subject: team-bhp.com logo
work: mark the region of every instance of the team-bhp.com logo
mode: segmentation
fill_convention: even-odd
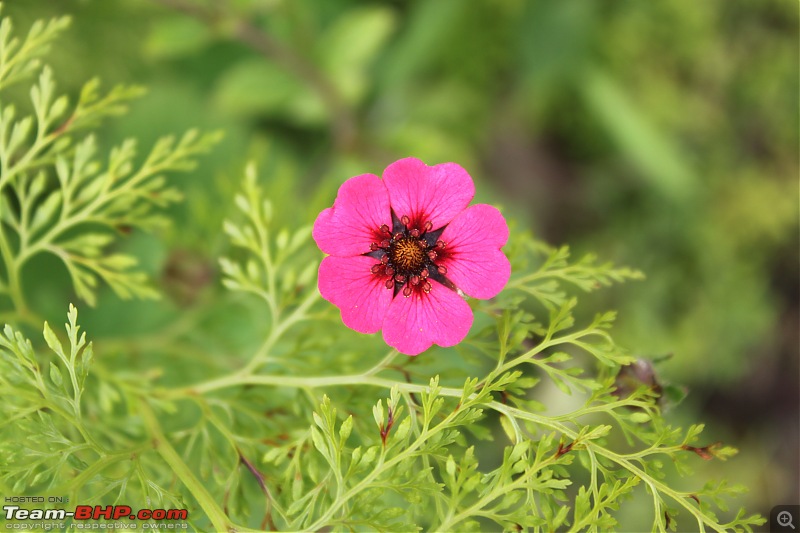
[[[185,509],[142,509],[134,512],[130,506],[120,505],[102,507],[98,506],[78,505],[73,512],[62,509],[24,509],[16,505],[3,505],[5,520],[65,520],[69,518],[76,520],[121,520],[126,518],[130,520],[151,520],[160,521],[165,520],[169,521],[186,520],[189,512]]]

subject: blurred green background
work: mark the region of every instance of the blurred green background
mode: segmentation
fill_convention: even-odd
[[[513,0],[7,0],[3,9],[24,29],[36,18],[72,14],[74,25],[48,56],[63,91],[75,95],[87,79],[99,74],[106,88],[118,83],[143,84],[150,90],[128,115],[103,125],[101,143],[107,148],[131,135],[147,146],[159,136],[193,127],[226,130],[225,141],[183,182],[187,200],[174,211],[175,227],[158,237],[133,235],[129,244],[166,291],[174,308],[191,307],[197,291],[213,291],[215,259],[224,240],[220,229],[247,160],[255,159],[284,224],[300,227],[331,202],[340,183],[356,173],[377,173],[397,158],[415,155],[430,164],[455,160],[477,179],[478,200],[494,202],[542,239],[644,270],[648,279],[592,295],[590,309],[617,308],[621,314],[615,336],[641,357],[673,356],[656,367],[661,380],[686,386],[690,396],[666,416],[676,424],[707,421],[707,438],[733,444],[742,451],[733,461],[700,464],[702,472],[747,485],[746,507],[768,515],[773,504],[799,503],[798,482],[799,323],[798,244],[798,3],[790,0],[659,0],[655,1]],[[83,313],[85,330],[113,334],[122,315],[129,330],[146,329],[159,319],[152,304],[122,304],[106,293],[96,312]],[[57,263],[43,261],[33,290],[47,317],[61,319],[65,303],[51,292],[65,285]]]

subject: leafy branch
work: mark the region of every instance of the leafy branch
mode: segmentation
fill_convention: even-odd
[[[57,359],[48,363],[47,380],[30,341],[8,326],[0,340],[0,368],[2,372],[4,421],[0,428],[4,437],[0,449],[3,453],[1,481],[10,485],[15,493],[41,492],[46,493],[95,494],[89,501],[97,501],[106,493],[117,491],[116,501],[144,500],[152,497],[154,502],[181,504],[181,498],[160,486],[156,474],[164,466],[156,461],[156,453],[191,491],[216,529],[227,530],[235,527],[170,445],[150,407],[139,397],[130,398],[145,423],[143,427],[126,419],[128,435],[122,440],[119,434],[102,434],[114,429],[87,423],[83,395],[94,351],[77,324],[77,310],[71,305],[66,326],[68,346],[64,346],[50,327],[45,323],[43,337]],[[113,409],[108,407],[104,416],[114,416]],[[91,484],[95,490],[86,491]]]
[[[47,453],[30,444],[10,456],[14,465],[0,481],[18,488],[39,486],[44,483],[71,491],[84,491],[90,483],[103,493],[133,494],[128,481],[138,478],[147,487],[163,487],[167,479],[154,473],[165,464],[181,483],[176,492],[157,489],[163,501],[190,495],[216,529],[236,527],[230,509],[252,516],[259,507],[271,528],[314,530],[334,528],[410,529],[422,522],[437,530],[481,530],[487,520],[502,528],[556,529],[615,528],[620,501],[643,485],[652,496],[654,530],[665,531],[677,524],[678,508],[693,518],[700,530],[750,530],[764,519],[742,513],[722,525],[711,505],[727,510],[725,499],[741,488],[711,483],[694,492],[675,490],[664,481],[662,455],[682,466],[691,457],[724,459],[733,453],[732,448],[694,445],[702,428],[697,425],[684,434],[664,424],[654,392],[646,386],[625,396],[615,393],[614,372],[632,360],[613,341],[608,331],[613,315],[601,314],[584,326],[576,326],[572,313],[574,299],[551,311],[545,326],[535,322],[528,313],[511,310],[496,316],[497,365],[481,378],[467,378],[462,386],[441,386],[437,377],[422,385],[409,379],[394,350],[361,373],[301,376],[263,372],[265,363],[281,366],[280,360],[265,357],[306,322],[324,323],[325,317],[307,313],[318,297],[314,286],[297,285],[281,288],[280,273],[297,257],[303,245],[291,248],[292,236],[270,238],[268,211],[251,172],[238,203],[246,222],[242,227],[225,224],[244,256],[226,267],[230,287],[257,296],[276,311],[266,351],[258,350],[244,369],[187,387],[157,387],[139,377],[133,381],[95,364],[99,376],[91,400],[84,399],[86,356],[92,350],[78,330],[75,309],[70,309],[67,350],[47,326],[44,337],[57,359],[46,383],[30,343],[8,327],[2,345],[7,368],[2,377],[16,399],[4,430],[29,436],[47,435]],[[303,418],[301,404],[321,398],[305,427],[293,416],[274,419],[268,446],[247,431],[264,416],[248,407],[255,402],[276,402],[267,389],[295,390],[307,396],[290,400]],[[539,382],[535,372],[566,384],[568,393],[588,393],[585,406],[562,415],[543,415],[529,397]],[[132,423],[123,439],[111,425],[90,431],[82,421],[81,404],[104,404],[96,395],[111,395],[115,398],[105,410],[109,417],[115,403],[123,402],[146,423]],[[482,471],[467,437],[492,438],[478,427],[498,416],[509,440],[499,467]],[[187,402],[200,408],[200,419],[188,430],[165,429],[156,412],[183,413]],[[389,397],[369,408],[357,401],[345,403],[336,390],[362,390],[376,387],[390,391]],[[578,351],[595,358],[602,372],[595,379],[577,375],[565,366]],[[611,444],[617,430],[643,444],[628,452],[616,452]],[[260,503],[244,493],[232,500],[247,483],[239,468],[256,479],[263,495]],[[434,517],[409,515],[406,505],[425,502],[439,510]],[[581,469],[590,481],[575,487]],[[75,468],[83,472],[68,482]],[[213,487],[227,487],[224,497]],[[341,405],[350,413],[341,418]],[[597,415],[609,419],[598,425]]]
[[[66,18],[34,24],[24,42],[11,36],[11,22],[6,17],[0,24],[0,90],[41,70],[38,81],[30,90],[32,114],[17,118],[17,108],[12,104],[0,105],[0,251],[5,270],[4,280],[0,275],[0,293],[9,296],[18,314],[25,316],[27,308],[22,288],[22,271],[27,262],[38,253],[50,253],[61,259],[69,272],[77,295],[91,305],[95,305],[98,282],[103,279],[120,297],[154,297],[158,294],[147,285],[145,274],[133,270],[137,263],[134,257],[109,252],[118,235],[128,233],[132,227],[151,229],[164,225],[165,219],[155,211],[181,199],[179,191],[167,185],[162,173],[194,169],[194,157],[208,150],[221,136],[217,133],[203,135],[191,130],[178,141],[167,136],[158,141],[141,164],[136,163],[136,141],[130,138],[112,150],[105,163],[99,162],[97,142],[93,134],[74,142],[73,135],[79,131],[96,126],[103,117],[125,113],[129,100],[142,94],[142,88],[119,86],[100,96],[98,79],[87,82],[71,111],[67,96],[57,96],[52,70],[48,67],[41,68],[37,57],[68,23]]]
[[[307,259],[299,251],[309,241],[311,233],[310,227],[304,227],[292,233],[285,229],[280,230],[272,241],[271,226],[273,206],[268,199],[263,199],[263,194],[257,183],[256,168],[250,164],[246,170],[242,194],[235,196],[235,204],[245,218],[245,224],[241,227],[229,220],[224,221],[224,231],[230,237],[232,245],[245,254],[240,262],[227,257],[220,258],[220,264],[224,277],[222,282],[228,289],[256,295],[268,305],[271,321],[269,333],[258,351],[241,371],[239,375],[247,375],[269,360],[271,350],[283,334],[296,323],[308,319],[307,311],[318,299],[318,293],[314,290],[309,291],[308,286],[312,283],[319,263],[317,259]],[[293,311],[284,317],[281,311],[288,307],[293,307]],[[306,297],[298,302],[298,291],[306,291]]]
[[[586,293],[617,282],[645,279],[641,271],[624,267],[615,267],[611,262],[597,265],[597,257],[593,254],[586,255],[576,262],[569,263],[570,249],[566,246],[556,248],[534,241],[523,241],[520,246],[528,249],[538,255],[545,254],[545,259],[536,271],[515,275],[509,282],[507,288],[522,291],[532,296],[550,310],[559,308],[568,302],[567,293],[561,284],[573,285]]]
[[[70,17],[54,18],[46,22],[39,20],[32,25],[24,40],[14,36],[12,20],[5,16],[0,22],[0,91],[34,73],[40,68],[39,57],[47,51],[49,45],[70,23]],[[0,10],[2,10],[2,3],[0,3]]]
[[[720,495],[708,487],[695,492],[678,491],[665,484],[658,455],[671,457],[681,472],[699,432],[697,426],[684,435],[663,423],[655,390],[644,386],[622,397],[617,391],[614,377],[620,368],[635,361],[609,335],[614,313],[599,314],[586,326],[576,326],[573,314],[578,299],[565,296],[556,307],[553,297],[541,302],[533,289],[551,274],[581,289],[591,288],[586,280],[619,280],[638,276],[626,270],[582,260],[577,267],[567,262],[564,253],[534,246],[535,254],[547,253],[534,275],[519,276],[512,287],[532,296],[549,310],[545,325],[510,305],[496,317],[496,366],[481,379],[467,379],[463,388],[440,386],[436,378],[426,386],[388,376],[398,372],[393,351],[375,365],[359,373],[303,376],[259,372],[264,352],[258,352],[244,369],[181,389],[155,389],[154,396],[173,402],[184,398],[259,387],[296,388],[315,398],[314,390],[375,387],[392,390],[385,407],[380,402],[372,409],[377,431],[352,414],[339,423],[336,406],[326,393],[313,416],[312,430],[265,454],[266,465],[291,488],[292,499],[284,502],[277,496],[269,519],[290,529],[351,528],[361,526],[390,529],[414,527],[414,522],[398,521],[400,507],[375,506],[375,498],[393,493],[410,502],[428,497],[442,514],[436,530],[480,528],[480,519],[488,519],[505,528],[524,527],[551,529],[566,526],[574,530],[615,527],[619,501],[642,485],[653,495],[653,529],[663,531],[677,523],[675,505],[693,517],[701,530],[750,529],[764,519],[742,514],[723,527],[707,503],[726,506]],[[277,317],[299,297],[303,302],[313,301],[316,290],[300,288],[308,293],[306,301],[292,292],[288,302],[269,277],[278,276],[267,229],[268,204],[258,202],[259,193],[251,170],[237,203],[248,219],[243,229],[226,222],[226,231],[247,256],[241,263],[225,260],[226,286],[261,297]],[[487,412],[496,412],[511,442],[498,469],[481,473],[462,433],[484,421]],[[567,414],[546,416],[536,412],[541,406],[529,396],[539,382],[536,370],[553,381],[563,392],[588,394],[585,406]],[[587,470],[591,483],[578,487],[573,506],[563,505],[576,466]],[[645,445],[637,451],[619,454],[607,443],[616,431]],[[599,376],[584,376],[581,367],[568,365],[579,352],[592,357],[602,369]],[[290,314],[272,325],[282,335],[314,316]],[[606,415],[609,424],[589,425],[581,420]],[[735,452],[732,448],[718,448],[711,455],[722,459]],[[312,489],[302,493],[300,480],[310,474]],[[317,465],[307,445],[310,440],[323,462]],[[354,449],[347,446],[354,433],[359,435]],[[288,237],[280,237],[277,249],[285,248]],[[486,309],[494,315],[496,306],[489,301]],[[275,346],[275,336],[267,344]]]
[[[655,381],[621,385],[621,377],[636,361],[612,338],[613,312],[600,313],[590,320],[575,319],[579,293],[642,276],[638,271],[598,263],[592,255],[571,263],[567,248],[551,248],[521,234],[507,247],[515,273],[506,290],[493,301],[473,303],[482,323],[461,346],[423,358],[407,359],[374,340],[345,330],[321,302],[314,281],[319,256],[310,242],[310,228],[280,229],[252,165],[235,200],[238,212],[223,224],[232,245],[220,262],[225,287],[258,302],[259,340],[243,350],[247,357],[216,358],[199,347],[188,350],[200,381],[191,383],[182,375],[167,380],[156,371],[138,373],[123,364],[139,354],[128,345],[99,356],[78,325],[78,311],[70,305],[63,339],[45,322],[41,342],[34,343],[8,324],[0,337],[0,487],[19,494],[68,494],[73,501],[189,507],[195,529],[386,530],[479,530],[488,528],[579,531],[617,529],[620,505],[631,495],[646,490],[652,501],[652,531],[674,529],[687,515],[700,530],[751,530],[765,519],[740,511],[728,520],[727,500],[743,489],[725,482],[708,482],[694,491],[678,490],[667,481],[665,463],[674,465],[678,474],[688,475],[691,461],[730,458],[736,450],[718,443],[702,443],[699,423],[685,430],[670,426],[660,407],[661,392]],[[20,318],[27,313],[21,280],[25,264],[40,252],[62,259],[78,295],[92,305],[101,279],[121,296],[154,297],[131,257],[110,252],[119,235],[134,227],[150,230],[166,222],[158,211],[181,197],[162,174],[193,169],[194,158],[215,143],[217,134],[163,138],[139,162],[134,140],[125,141],[103,158],[92,134],[77,140],[76,133],[120,112],[139,88],[118,88],[100,97],[97,82],[87,84],[75,105],[56,95],[52,72],[37,60],[67,21],[60,19],[33,27],[26,40],[13,38],[9,21],[0,21],[0,89],[40,73],[31,91],[32,114],[18,118],[14,106],[0,102],[0,292],[10,298]],[[567,413],[547,413],[540,384],[545,381],[584,402]],[[485,457],[476,446],[483,440],[497,440],[496,457]],[[174,337],[189,336],[193,321],[175,327]],[[220,304],[209,321],[235,313]],[[162,358],[167,349],[156,342],[148,348]],[[319,375],[308,375],[307,368],[319,368]]]

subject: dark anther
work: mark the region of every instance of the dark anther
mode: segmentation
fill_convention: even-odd
[[[385,427],[381,423],[380,432],[382,442],[385,447],[386,443],[386,440],[394,424],[394,414],[391,405],[387,406],[387,422]]]
[[[376,264],[371,267],[371,272],[374,274],[376,274],[382,270],[383,266],[380,264]]]
[[[712,459],[716,456],[715,451],[721,447],[722,443],[720,442],[715,442],[715,443],[702,447],[698,447],[687,445],[683,445],[680,447],[684,450],[693,452],[697,454],[702,459],[707,461]]]
[[[565,446],[563,442],[559,443],[558,449],[554,458],[558,458],[565,454],[570,452],[573,448],[577,441],[574,441]]]
[[[447,268],[436,264],[437,259],[441,262],[446,243],[438,238],[443,230],[432,232],[434,226],[432,220],[424,221],[422,217],[412,218],[408,214],[398,217],[393,213],[394,227],[385,224],[381,225],[379,236],[387,235],[381,241],[370,245],[371,256],[379,258],[381,264],[374,266],[372,272],[382,277],[387,288],[394,288],[394,294],[402,292],[405,297],[411,296],[415,290],[421,290],[426,293],[432,292],[432,284],[427,280],[433,275],[437,281],[449,289],[456,290],[455,286],[444,276],[447,272]]]

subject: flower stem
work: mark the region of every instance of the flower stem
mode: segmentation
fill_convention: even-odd
[[[292,312],[289,316],[279,322],[276,322],[269,335],[257,352],[242,370],[231,375],[230,378],[249,375],[265,362],[269,355],[271,349],[283,333],[287,331],[292,325],[305,319],[307,309],[316,302],[319,297],[318,291],[312,289],[305,298]]]
[[[8,284],[7,282],[8,293],[14,307],[19,315],[24,316],[28,314],[27,305],[22,292],[17,265],[14,258],[14,254],[10,246],[2,227],[0,225],[0,253],[7,269]]]
[[[161,456],[191,493],[208,517],[216,531],[223,532],[239,531],[243,529],[233,524],[228,517],[205,487],[201,481],[197,479],[165,436],[152,410],[145,400],[141,399],[140,404],[141,408],[140,412],[147,428],[153,440],[153,447]]]
[[[371,369],[361,374],[297,378],[289,376],[261,375],[232,375],[187,389],[184,393],[201,394],[215,390],[240,385],[258,385],[315,388],[356,385],[371,386],[390,389],[396,386],[402,392],[418,393],[430,392],[430,386],[411,383],[405,383],[373,376]],[[709,527],[717,531],[723,531],[699,509],[689,503],[683,494],[670,488],[635,465],[625,457],[589,440],[583,442],[584,446],[596,454],[613,462],[648,484],[653,492],[667,495],[694,516],[698,523]],[[555,418],[539,415],[508,406],[499,402],[491,401],[483,405],[512,419],[526,420],[548,428],[574,440],[578,438],[579,434]],[[442,396],[461,398],[463,392],[462,388],[440,387],[437,392]],[[345,495],[349,497],[355,491],[351,490]],[[324,521],[318,521],[315,525],[324,524]]]

